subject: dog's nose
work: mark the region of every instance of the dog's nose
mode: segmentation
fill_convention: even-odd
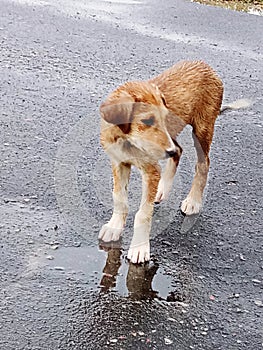
[[[167,158],[170,157],[174,157],[176,154],[176,149],[168,149],[167,151],[166,149],[166,154]]]

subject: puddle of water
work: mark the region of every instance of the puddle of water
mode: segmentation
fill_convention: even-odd
[[[60,248],[52,252],[52,260],[47,259],[47,263],[53,273],[66,275],[66,278],[77,281],[79,280],[88,285],[90,291],[107,292],[111,292],[118,293],[120,296],[138,300],[159,298],[165,300],[169,299],[175,288],[173,282],[172,277],[166,274],[164,269],[156,263],[151,262],[145,265],[138,265],[130,264],[122,255],[121,249],[115,248],[109,248],[108,251],[100,250],[96,247],[92,246],[84,246],[80,247],[72,247]]]

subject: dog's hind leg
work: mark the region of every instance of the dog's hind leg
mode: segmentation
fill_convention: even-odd
[[[113,193],[113,197],[114,207],[112,216],[108,223],[105,224],[101,229],[98,238],[106,242],[114,241],[118,241],[122,233],[125,224],[128,211],[128,198],[127,193],[130,174],[131,166],[128,164],[121,163],[119,164],[112,164],[113,178],[114,186]]]
[[[158,189],[157,194],[155,199],[155,203],[159,203],[162,201],[167,199],[168,197],[173,184],[174,177],[176,173],[177,168],[182,153],[182,149],[179,144],[175,141],[177,147],[177,151],[176,153],[173,157],[169,158],[166,165],[161,177],[160,181],[158,185]]]
[[[134,233],[130,247],[128,253],[128,259],[133,263],[142,263],[150,259],[150,234],[152,218],[154,201],[156,196],[161,170],[158,164],[147,164],[141,167],[143,184],[142,189],[142,197],[140,206],[139,211],[135,214],[134,229]]]
[[[204,129],[206,130],[200,131],[194,128],[192,133],[194,144],[197,154],[197,162],[195,168],[195,174],[190,192],[184,201],[182,202],[181,209],[184,214],[189,215],[198,214],[200,211],[202,206],[203,192],[206,185],[210,163],[209,154],[210,147],[212,140],[214,128],[214,123],[212,123]]]

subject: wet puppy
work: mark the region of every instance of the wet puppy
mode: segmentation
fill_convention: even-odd
[[[187,61],[177,64],[151,80],[142,82],[129,82],[121,86],[111,93],[106,100],[99,106],[102,119],[101,132],[101,144],[111,160],[114,184],[113,195],[114,207],[111,219],[102,227],[98,238],[106,242],[119,240],[124,227],[128,210],[127,191],[131,166],[136,166],[141,172],[143,185],[141,203],[134,222],[134,233],[128,255],[132,263],[141,263],[150,260],[150,246],[149,242],[153,209],[154,202],[159,202],[167,198],[170,191],[182,151],[176,140],[177,136],[188,123],[192,126],[194,143],[197,154],[197,161],[195,169],[195,174],[190,192],[181,205],[182,212],[187,215],[197,214],[201,210],[203,193],[206,184],[209,167],[209,151],[213,136],[215,120],[220,113],[223,93],[223,84],[215,72],[205,63],[201,61],[191,62]],[[167,158],[167,163],[162,175],[158,161]]]

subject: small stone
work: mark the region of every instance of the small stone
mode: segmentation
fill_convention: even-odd
[[[257,306],[262,307],[263,307],[263,301],[259,300],[255,300],[254,302]]]
[[[238,313],[243,313],[243,310],[239,308],[236,308],[235,312],[236,311]]]
[[[110,339],[110,342],[113,343],[117,343],[118,340],[116,339]]]
[[[37,199],[39,197],[37,195],[33,195],[29,198],[33,199]]]
[[[256,279],[252,279],[253,284],[254,283],[259,284],[262,282],[260,280]]]
[[[239,257],[241,261],[246,261],[246,258],[244,258],[243,253],[242,255],[240,252]]]
[[[166,337],[164,339],[165,345],[170,345],[174,342],[173,341]]]
[[[55,270],[60,271],[64,271],[65,269],[66,268],[59,266],[54,267]]]
[[[141,331],[138,332],[139,336],[141,336],[145,335],[145,333]]]
[[[52,255],[48,255],[47,257],[46,255],[46,259],[50,260],[54,260],[54,257]]]
[[[53,245],[49,247],[53,250],[57,250],[59,247],[59,245]]]

